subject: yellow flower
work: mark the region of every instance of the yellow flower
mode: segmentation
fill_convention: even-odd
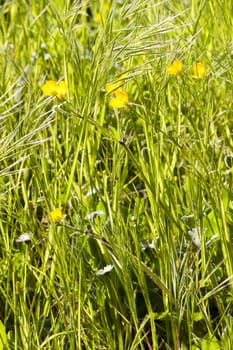
[[[125,80],[126,74],[121,74],[123,75],[120,75],[118,79],[115,82],[106,84],[105,89],[106,92],[109,93],[114,92],[114,90],[118,89],[120,86],[124,84]]]
[[[110,5],[108,3],[104,3],[103,8],[104,11],[107,12],[110,10]]]
[[[180,75],[182,72],[183,65],[182,61],[178,60],[175,60],[167,69],[167,73],[170,75]]]
[[[96,23],[100,23],[102,18],[101,14],[98,12],[95,14],[95,19]]]
[[[109,104],[110,107],[113,108],[117,108],[117,109],[126,107],[127,106],[129,101],[128,100],[128,96],[127,92],[119,89],[117,90],[115,90],[114,94],[115,96],[116,97],[112,98]]]
[[[58,83],[56,81],[50,80],[49,79],[41,88],[43,93],[47,96],[56,96],[58,99],[63,100],[64,100],[67,94],[67,85],[65,81],[62,81]]]
[[[67,85],[65,81],[61,81],[61,82],[57,84],[57,95],[56,93],[57,98],[61,99],[59,100],[64,100],[67,94],[68,88],[67,90]]]
[[[96,11],[95,17],[95,21],[97,24],[101,23],[103,19],[106,19],[107,13],[108,13],[110,9],[110,5],[108,3],[104,3],[101,7],[101,8],[97,13]]]
[[[44,85],[43,84],[41,88],[43,92],[46,96],[56,96],[57,86],[57,82],[53,81],[54,80],[51,80],[47,81]]]
[[[60,208],[56,208],[55,210],[49,213],[50,218],[53,222],[57,222],[61,221],[64,217],[63,212],[62,214],[62,209]]]
[[[197,64],[193,65],[192,69],[193,77],[197,78],[201,78],[199,79],[206,77],[207,75],[205,67],[205,65],[201,63],[195,63]]]

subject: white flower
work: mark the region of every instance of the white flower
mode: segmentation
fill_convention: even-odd
[[[111,271],[114,267],[113,265],[107,265],[102,269],[98,270],[96,273],[97,276],[103,275]]]
[[[192,241],[196,246],[198,248],[202,247],[201,246],[200,240],[199,238],[198,229],[196,228],[192,228],[192,229],[188,231],[188,235],[189,235]]]
[[[50,59],[50,54],[49,53],[45,53],[44,56],[44,60],[47,61]]]
[[[146,240],[145,240],[141,242],[142,251],[146,250],[148,248],[155,249],[155,243],[153,239],[151,242],[150,242]]]
[[[20,235],[16,240],[17,244],[19,242],[23,242],[30,241],[33,235],[32,233],[24,233]]]
[[[96,193],[97,193],[97,192],[99,189],[99,187],[97,186],[92,188],[86,193],[85,197],[88,197]]]
[[[35,51],[34,51],[31,57],[31,61],[34,62],[36,61],[38,57],[38,53]]]

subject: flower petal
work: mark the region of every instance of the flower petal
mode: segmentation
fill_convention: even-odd
[[[17,243],[21,242],[25,242],[31,240],[32,234],[33,233],[22,233],[16,240]]]
[[[43,84],[41,88],[44,94],[44,95],[49,96],[56,96],[57,90],[57,82],[52,80],[47,81],[44,85]]]
[[[126,92],[122,90],[117,90],[114,92],[115,96],[110,102],[109,105],[112,108],[123,108],[127,106],[129,101],[128,100],[128,96],[127,92]]]
[[[50,218],[53,222],[57,222],[61,221],[64,217],[63,212],[62,214],[62,209],[60,208],[56,208],[55,210],[49,213]]]
[[[56,96],[61,100],[64,100],[67,94],[68,89],[67,86],[66,82],[64,81],[62,81],[58,83],[57,86]]]
[[[113,265],[108,265],[106,266],[102,269],[98,270],[96,273],[97,276],[103,275],[111,271],[114,267]]]
[[[167,69],[167,73],[170,75],[178,75],[182,73],[183,64],[182,61],[179,60],[175,60]]]
[[[41,88],[45,96],[55,96],[61,100],[64,100],[67,94],[67,85],[65,81],[62,81],[58,83],[56,81],[50,80],[43,85],[42,86]]]
[[[106,92],[108,93],[115,92],[114,90],[118,89],[119,88],[124,84],[126,76],[126,74],[121,74],[115,82],[106,84],[105,89]]]

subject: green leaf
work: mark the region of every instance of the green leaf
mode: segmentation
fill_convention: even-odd
[[[193,318],[194,322],[197,322],[203,319],[203,314],[200,312],[196,312],[193,314]]]
[[[207,337],[203,338],[201,344],[202,344],[201,349],[204,350],[221,350],[220,344],[219,343],[215,337],[211,336],[205,336]]]
[[[7,343],[7,338],[6,329],[3,323],[0,320],[0,350],[3,350],[4,349],[4,345],[8,344]]]

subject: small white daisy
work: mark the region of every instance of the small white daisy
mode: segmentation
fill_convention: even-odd
[[[17,244],[19,242],[23,242],[30,241],[33,235],[32,233],[24,233],[20,235],[16,240]]]
[[[97,276],[103,275],[111,271],[114,267],[113,265],[107,265],[102,269],[98,270],[96,273]]]

